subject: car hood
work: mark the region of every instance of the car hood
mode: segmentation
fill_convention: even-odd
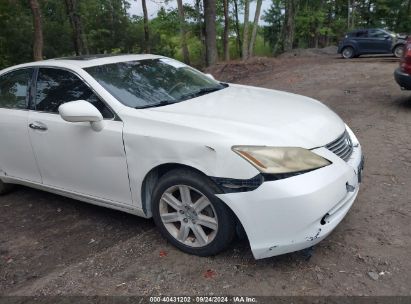
[[[231,144],[244,145],[291,146],[296,146],[310,149],[328,144],[344,132],[345,125],[338,115],[321,103],[311,98],[284,92],[247,86],[230,84],[230,86],[219,91],[178,103],[161,107],[147,109],[150,113],[151,118],[168,124],[175,125],[191,130],[192,134],[182,134],[182,136],[196,136],[195,129],[199,136],[210,135],[210,138],[228,140]]]

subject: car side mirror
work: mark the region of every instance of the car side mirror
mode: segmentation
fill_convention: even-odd
[[[76,100],[78,101],[73,101],[65,103],[59,106],[58,111],[63,120],[70,122],[90,122],[92,129],[98,132],[101,131],[104,127],[103,119],[102,115],[97,108],[90,103],[84,100]]]
[[[389,35],[384,35],[384,38],[388,40],[389,39],[392,37]]]
[[[209,74],[205,74],[206,76],[214,80],[215,80],[215,79],[213,75],[208,73]]]

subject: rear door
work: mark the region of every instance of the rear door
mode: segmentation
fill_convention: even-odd
[[[355,37],[353,38],[356,42],[358,46],[358,50],[360,54],[367,53],[371,52],[370,51],[370,47],[368,35],[368,31],[366,30],[360,30],[355,33]]]
[[[131,194],[129,184],[127,166],[122,134],[123,122],[116,118],[112,111],[86,83],[71,71],[55,68],[39,68],[37,78],[34,104],[29,116],[29,132],[44,184],[50,186],[70,192],[103,200],[107,203],[126,205],[131,204]],[[104,130],[97,132],[90,127],[90,123],[72,123],[64,121],[58,113],[58,108],[61,104],[77,100],[85,100],[91,103],[102,113],[104,120]]]
[[[29,114],[28,109],[30,83],[32,82],[33,69],[29,68],[25,68],[6,73],[0,76],[0,176],[7,176],[41,184],[41,177],[36,162],[29,138],[28,129],[28,118]]]

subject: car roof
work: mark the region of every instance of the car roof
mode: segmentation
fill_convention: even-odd
[[[0,71],[1,75],[4,71],[5,72],[19,68],[32,67],[50,66],[54,67],[75,68],[86,68],[94,66],[102,65],[120,62],[133,61],[149,59],[164,58],[163,56],[148,54],[124,54],[120,55],[100,54],[95,55],[88,55],[68,57],[64,57],[32,62],[22,64],[10,67]]]
[[[362,28],[360,29],[356,29],[349,32],[349,33],[353,33],[365,31],[374,30],[380,30],[384,31],[384,29],[382,28]]]

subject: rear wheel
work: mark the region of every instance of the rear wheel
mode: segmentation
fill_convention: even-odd
[[[206,177],[198,173],[187,170],[173,170],[162,177],[154,190],[152,205],[153,217],[156,224],[163,236],[174,245],[186,253],[202,256],[215,255],[228,247],[235,235],[235,221],[234,216],[229,208],[219,199],[214,194],[219,192],[215,185]]]
[[[349,47],[345,47],[342,51],[342,57],[346,59],[350,59],[354,57],[355,55],[354,50],[353,48],[348,46]]]
[[[3,182],[3,181],[0,180],[0,195],[6,194],[6,193],[10,192],[13,186],[12,184],[8,184]]]
[[[398,58],[402,57],[402,56],[404,52],[404,47],[403,45],[399,45],[395,47],[393,51],[394,56]]]

